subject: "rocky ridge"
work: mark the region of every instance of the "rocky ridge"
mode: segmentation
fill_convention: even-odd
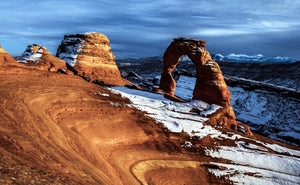
[[[27,47],[23,54],[21,58],[17,60],[18,61],[16,62],[23,63],[28,66],[34,66],[34,67],[42,70],[46,70],[50,71],[57,72],[67,73],[68,69],[67,70],[66,62],[54,56],[49,52],[45,46],[40,46],[36,44],[32,44]]]

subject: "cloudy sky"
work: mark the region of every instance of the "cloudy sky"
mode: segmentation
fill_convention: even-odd
[[[162,54],[174,37],[193,37],[207,41],[207,49],[212,53],[219,53],[225,55],[232,53],[241,53],[251,55],[260,53],[269,57],[286,56],[300,60],[300,0],[151,0],[34,0],[3,0],[0,4],[0,45],[13,56],[21,55],[25,49],[27,45],[35,43],[46,46],[51,53],[55,55],[57,48],[65,34],[92,32],[100,32],[106,35],[110,40],[113,53],[119,58],[131,57],[135,58],[158,55]]]

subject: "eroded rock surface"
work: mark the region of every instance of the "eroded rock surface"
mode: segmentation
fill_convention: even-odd
[[[48,51],[46,47],[37,45],[38,44],[34,44],[28,46],[22,55],[22,58],[18,60],[19,61],[17,62],[24,63],[29,66],[34,66],[39,69],[57,72],[61,72],[66,73],[67,69],[66,62],[54,56]]]
[[[261,184],[279,183],[297,184],[299,180],[299,147],[291,147],[258,135],[248,136],[233,130],[228,133],[220,132],[209,126],[199,127],[199,133],[207,135],[200,138],[192,137],[184,132],[175,133],[168,129],[145,113],[132,107],[133,103],[117,94],[112,89],[85,82],[78,76],[64,75],[36,69],[14,62],[17,67],[10,64],[0,69],[0,184],[114,184],[134,185],[143,184],[235,184],[247,182],[262,182]],[[173,113],[180,112],[186,122],[190,121],[191,116],[175,109],[177,104],[165,104],[161,101],[161,108],[153,111],[164,111],[167,105],[171,112],[165,117],[170,117],[172,122]],[[150,99],[144,96],[140,102],[155,102],[155,99]],[[195,116],[193,120],[198,120],[199,116]],[[138,93],[134,97],[139,99]],[[258,159],[253,161],[253,156]],[[271,160],[273,163],[265,163]]]
[[[1,43],[0,46],[0,65],[4,65],[8,63],[16,63],[15,59],[4,50],[1,46]]]
[[[173,41],[169,46],[164,54],[164,66],[162,74],[161,73],[160,88],[168,95],[173,96],[175,91],[176,83],[171,74],[182,57],[186,55],[191,59],[196,66],[197,75],[197,79],[194,90],[193,97],[194,100],[201,100],[206,102],[210,104],[215,104],[220,105],[224,108],[217,112],[211,119],[211,124],[222,125],[222,126],[236,130],[237,128],[237,124],[235,120],[235,115],[231,106],[230,102],[231,98],[229,90],[224,80],[224,78],[219,66],[216,62],[212,60],[210,54],[204,47],[206,46],[206,42],[202,40],[182,38],[178,38]]]
[[[106,84],[115,85],[124,85],[130,82],[122,78],[119,70],[115,62],[115,56],[111,51],[110,42],[108,38],[104,35],[100,33],[87,33],[83,34],[65,35],[57,51],[56,56],[64,60],[71,66],[76,70],[74,72],[90,81],[95,81],[102,82]]]

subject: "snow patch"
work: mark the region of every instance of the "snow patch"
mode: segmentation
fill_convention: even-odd
[[[70,66],[74,67],[76,64],[78,55],[82,50],[85,46],[85,41],[79,38],[69,37],[65,39],[64,39],[61,44],[61,47],[64,47],[64,51],[62,52],[58,52],[58,58],[59,58],[67,62]]]
[[[102,94],[99,90],[98,92],[98,95],[102,96],[109,97],[109,94],[103,93]],[[97,93],[96,92],[96,94],[97,94]]]
[[[132,102],[126,106],[129,106],[145,112],[145,115],[153,118],[158,122],[163,124],[169,131],[177,133],[181,132],[185,132],[191,136],[197,136],[201,139],[207,136],[221,140],[225,139],[236,140],[236,146],[232,147],[228,146],[217,146],[212,149],[204,148],[207,155],[216,158],[225,159],[230,161],[234,164],[210,163],[223,168],[217,169],[209,169],[209,172],[219,177],[223,176],[237,184],[296,184],[300,182],[300,173],[299,169],[300,163],[300,152],[280,146],[276,144],[268,144],[233,133],[223,133],[208,125],[202,124],[209,119],[201,115],[194,115],[189,112],[193,107],[203,111],[208,110],[215,111],[214,105],[210,105],[201,101],[193,101],[186,103],[177,103],[164,98],[162,94],[157,94],[139,90],[129,89],[122,87],[107,88],[114,93],[119,94],[123,97],[127,98]],[[194,146],[189,140],[180,146],[184,148],[193,148]],[[237,140],[242,138],[251,141],[251,143]],[[281,154],[268,153],[270,149]]]
[[[221,158],[225,159],[230,160],[237,164],[251,166],[251,167],[264,169],[281,173],[287,174],[291,176],[299,176],[300,174],[299,168],[300,164],[300,159],[298,158],[282,155],[277,154],[273,154],[261,151],[258,152],[249,148],[243,147],[243,145],[238,145],[238,147],[231,147],[225,146],[217,147],[218,151],[206,149],[206,154],[214,158]]]
[[[186,142],[182,145],[181,146],[181,147],[186,148],[192,148],[193,144],[189,141],[184,141]]]
[[[27,48],[22,55],[22,58],[16,61],[18,62],[27,63],[27,61],[31,61],[35,63],[36,64],[38,64],[40,61],[44,51],[43,50],[41,46],[38,51],[36,53],[32,53],[30,52],[33,48],[33,46],[31,46]]]
[[[113,93],[120,94],[124,97],[128,98],[132,102],[129,106],[145,112],[147,116],[151,117],[157,121],[161,123],[172,132],[178,133],[185,132],[192,136],[197,136],[202,138],[208,135],[211,137],[218,137],[223,134],[219,131],[208,125],[202,124],[209,119],[204,117],[213,113],[221,107],[217,105],[210,105],[204,102],[199,100],[195,100],[187,103],[180,103],[174,102],[164,98],[162,94],[157,94],[139,90],[129,89],[122,87],[114,87],[110,89]],[[194,108],[203,111],[198,115],[194,115],[189,112]]]
[[[211,162],[210,164],[216,165],[224,168],[225,167],[226,168],[221,170],[219,169],[209,169],[208,171],[218,177],[225,177],[225,179],[228,179],[234,182],[234,184],[253,184],[274,185],[280,185],[284,184],[289,185],[299,184],[300,180],[300,177],[294,176],[292,176],[288,174],[272,171],[248,166],[237,165],[231,164],[225,164],[221,163]]]
[[[96,33],[98,32],[88,32],[84,33],[84,35],[87,35]]]

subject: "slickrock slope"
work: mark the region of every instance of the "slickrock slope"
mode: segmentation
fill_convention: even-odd
[[[44,70],[67,73],[67,69],[66,62],[54,56],[48,51],[46,47],[37,45],[38,44],[34,44],[28,46],[22,55],[22,58],[18,60],[18,62],[23,63],[24,63],[28,66],[34,66],[39,69]]]
[[[123,85],[131,83],[121,77],[120,72],[115,62],[115,57],[111,51],[110,42],[108,38],[104,35],[100,33],[87,33],[83,34],[65,35],[59,47],[58,47],[56,56],[66,61],[69,65],[73,67],[79,75],[91,81],[97,80],[99,84],[100,82],[111,85]]]
[[[92,83],[88,83],[78,76],[40,71],[23,67],[6,66],[4,70],[0,70],[0,151],[0,184],[28,184],[32,183],[51,184],[59,183],[66,184],[126,184],[130,185],[142,182],[155,182],[155,184],[173,184],[177,182],[192,182],[189,184],[196,184],[200,182],[206,184],[219,184],[225,182],[224,178],[216,179],[206,171],[205,162],[201,162],[198,153],[186,151],[181,145],[189,137],[185,134],[172,134],[152,119],[145,116],[143,112],[133,109],[125,105],[130,103],[127,99],[123,99],[119,95],[113,94],[107,89]],[[182,178],[168,178],[168,174],[181,174]],[[161,169],[166,176],[159,176]],[[200,176],[200,171],[204,173]]]
[[[128,185],[141,184],[223,184],[238,183],[253,184],[257,182],[261,184],[278,184],[283,183],[294,184],[300,181],[299,175],[300,155],[299,148],[286,145],[258,135],[248,136],[235,130],[225,129],[220,130],[216,127],[209,126],[202,123],[208,118],[186,112],[195,104],[176,104],[171,101],[164,99],[162,95],[138,90],[133,90],[122,87],[107,88],[87,82],[75,75],[67,75],[41,70],[37,70],[33,67],[21,65],[16,66],[9,63],[0,67],[0,184],[111,184],[115,185],[124,184]],[[180,128],[181,122],[185,129],[174,132],[172,129]],[[206,108],[208,113],[211,108]]]
[[[236,130],[237,128],[237,124],[235,120],[235,115],[231,106],[230,102],[231,98],[230,93],[218,64],[214,61],[212,59],[208,51],[204,47],[206,46],[206,42],[201,40],[193,39],[182,38],[178,38],[173,41],[167,48],[163,58],[164,66],[160,81],[160,87],[166,94],[174,95],[176,84],[175,80],[173,78],[171,73],[184,55],[187,55],[193,62],[196,66],[197,75],[197,79],[193,95],[193,100],[202,100],[210,104],[214,104],[221,105],[223,108],[216,113],[212,119],[211,123]],[[248,134],[251,134],[250,129]]]

